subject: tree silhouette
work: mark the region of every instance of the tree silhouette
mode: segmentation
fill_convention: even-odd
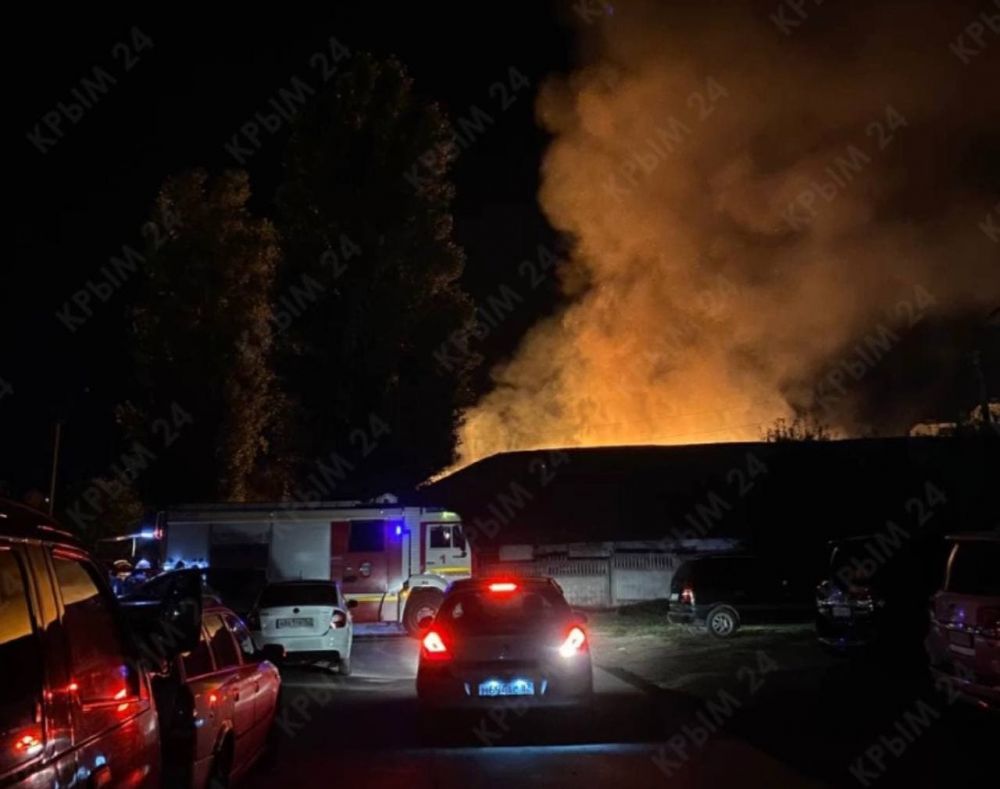
[[[281,338],[282,370],[296,408],[296,443],[305,462],[300,475],[308,476],[311,463],[337,455],[353,472],[345,487],[373,494],[402,489],[422,480],[451,461],[458,409],[468,401],[468,376],[477,359],[470,355],[442,361],[436,355],[454,333],[470,323],[473,307],[459,285],[465,257],[453,237],[450,205],[454,191],[446,175],[457,153],[454,134],[440,108],[417,98],[401,63],[357,55],[350,69],[335,77],[296,119],[285,159],[284,180],[278,195],[278,222],[286,258],[278,294],[308,291],[312,298],[294,300]],[[337,495],[329,486],[323,496]]]

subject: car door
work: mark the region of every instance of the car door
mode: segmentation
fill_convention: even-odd
[[[452,522],[424,522],[426,541],[424,548],[425,564],[428,572],[442,572],[446,574],[468,566],[468,551],[461,524]]]
[[[259,745],[263,746],[269,727],[277,708],[280,686],[280,677],[276,668],[272,665],[263,661],[255,646],[246,624],[233,613],[226,613],[223,617],[235,640],[246,672],[255,681],[254,713],[255,737]]]
[[[32,601],[30,574],[21,548],[0,543],[0,664],[4,669],[4,681],[0,686],[0,750],[0,786],[21,778],[23,786],[49,786],[69,783],[75,774],[75,756],[73,752],[68,704],[45,704],[45,663],[44,638],[46,627],[55,618],[54,601],[41,606],[37,597]],[[47,574],[43,567],[43,578],[49,587]]]
[[[54,698],[64,697],[71,708],[78,776],[83,776],[94,785],[146,786],[159,784],[160,750],[158,722],[146,677],[139,665],[118,615],[117,604],[98,569],[85,555],[69,549],[54,548],[50,555],[59,614],[54,628],[68,658],[65,684],[48,689]]]
[[[220,613],[212,612],[204,615],[204,625],[216,666],[216,675],[221,692],[229,697],[232,703],[232,718],[235,740],[233,768],[237,771],[251,759],[257,748],[254,738],[255,711],[254,707],[259,684],[254,665],[243,665],[237,646]]]
[[[207,635],[203,626],[201,638],[196,648],[181,657],[183,701],[178,706],[186,712],[180,718],[190,718],[191,726],[182,732],[177,732],[180,736],[175,742],[175,764],[170,767],[189,772],[190,778],[176,781],[176,785],[204,786],[211,767],[211,759],[219,740],[224,719],[220,712],[225,706],[225,700],[218,691],[214,660],[208,641]]]

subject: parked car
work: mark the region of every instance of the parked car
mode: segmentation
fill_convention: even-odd
[[[930,613],[931,622],[926,644],[930,665],[938,686],[949,694],[994,711],[1000,711],[1000,531],[951,537],[944,582],[932,599]]]
[[[199,641],[194,649],[176,658],[166,675],[154,680],[154,689],[161,715],[166,785],[188,787],[227,786],[248,770],[265,751],[278,705],[281,683],[280,675],[272,660],[280,660],[281,647],[269,646],[263,651],[257,649],[247,627],[234,612],[219,603],[206,599]]]
[[[518,578],[510,579],[466,579],[451,583],[435,616],[420,624],[427,629],[422,639],[416,684],[418,697],[425,709],[456,707],[478,707],[511,701],[509,696],[528,706],[565,706],[589,704],[592,696],[592,668],[584,617],[571,609],[558,585],[550,578]]]
[[[271,644],[283,647],[286,662],[313,663],[337,667],[340,674],[347,675],[351,673],[351,653],[353,638],[353,625],[350,610],[357,605],[356,601],[345,601],[338,585],[333,581],[314,580],[271,583],[263,588],[248,618],[254,641],[260,650]]]
[[[809,620],[812,610],[811,589],[802,572],[782,566],[780,562],[747,555],[714,555],[690,559],[681,565],[672,578],[667,621],[672,623],[704,626],[711,635],[720,638],[732,637],[743,624],[770,624]]]
[[[919,655],[927,629],[926,605],[929,597],[940,584],[944,554],[944,540],[933,534],[907,536],[878,533],[860,535],[831,541],[827,575],[815,589],[817,639],[826,646],[838,651],[865,649],[873,653]]]
[[[0,664],[5,672],[0,695],[0,784],[24,787],[105,786],[155,787],[161,784],[160,728],[150,680],[138,642],[99,565],[75,537],[36,510],[0,500]],[[170,610],[149,604],[140,614],[151,633],[161,624],[158,655],[169,659],[189,644],[195,635],[191,615],[201,614],[197,597],[174,597]]]

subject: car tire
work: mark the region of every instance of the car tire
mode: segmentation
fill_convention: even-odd
[[[706,617],[706,628],[711,635],[717,638],[723,639],[732,637],[740,627],[740,620],[738,612],[732,607],[727,605],[720,605],[711,609]]]
[[[349,655],[347,656],[343,656],[339,659],[338,670],[339,675],[344,676],[350,676],[352,669],[351,659]]]
[[[403,624],[409,634],[413,637],[419,637],[422,632],[418,622],[427,615],[433,616],[440,606],[443,599],[443,593],[436,589],[421,589],[411,593],[404,611]]]

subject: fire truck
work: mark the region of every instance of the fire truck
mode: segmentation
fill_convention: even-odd
[[[398,623],[416,635],[420,619],[435,614],[449,581],[471,575],[471,558],[458,515],[441,509],[400,505],[390,497],[371,503],[353,501],[341,502],[204,505],[183,505],[158,514],[156,528],[162,535],[162,561],[164,569],[198,566],[205,568],[208,584],[237,610],[248,610],[262,585],[271,581],[327,579],[338,582],[347,599],[358,601],[352,613],[355,623]]]

